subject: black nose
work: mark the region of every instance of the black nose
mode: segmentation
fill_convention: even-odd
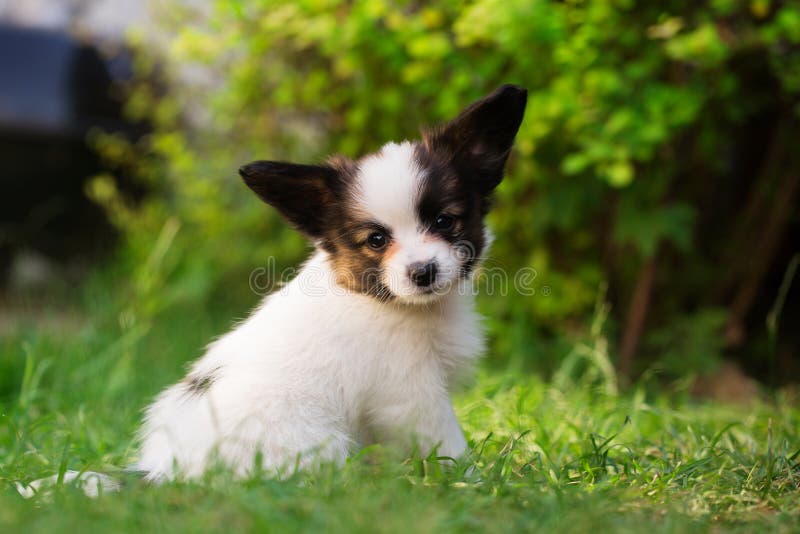
[[[426,287],[431,285],[435,280],[437,272],[437,267],[435,262],[431,261],[432,262],[419,262],[409,265],[408,270],[409,276],[414,284],[420,287]]]

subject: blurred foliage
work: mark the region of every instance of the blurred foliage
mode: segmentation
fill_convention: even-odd
[[[91,140],[109,159],[137,159],[140,178],[157,193],[135,210],[120,199],[109,176],[94,180],[89,194],[109,207],[127,236],[125,256],[132,266],[159,263],[158,281],[135,280],[162,288],[155,307],[199,299],[256,300],[248,285],[248,272],[275,256],[280,268],[300,262],[308,252],[304,240],[244,189],[236,175],[237,166],[257,158],[316,162],[334,151],[354,157],[390,141],[417,136],[419,127],[444,121],[500,83],[517,83],[530,89],[528,110],[490,221],[497,237],[488,265],[514,272],[526,266],[537,270],[535,295],[484,296],[481,303],[491,323],[493,360],[550,371],[596,328],[597,291],[608,281],[610,312],[602,327],[612,338],[619,333],[640,264],[654,256],[669,282],[648,316],[657,327],[644,340],[644,366],[660,354],[676,373],[712,368],[722,349],[719,337],[725,314],[714,300],[700,295],[718,276],[719,251],[698,242],[698,228],[705,203],[729,172],[738,141],[733,134],[764,113],[797,115],[800,90],[800,5],[757,0],[636,2],[632,0],[438,0],[431,2],[312,0],[220,0],[201,13],[181,3],[161,4],[161,26],[173,36],[162,55],[147,51],[141,35],[132,37],[143,48],[137,63],[143,81],[158,70],[170,89],[165,95],[144,82],[134,88],[128,107],[133,118],[151,120],[155,131],[137,146],[100,133]],[[170,239],[171,249],[165,259],[152,250],[158,240]]]

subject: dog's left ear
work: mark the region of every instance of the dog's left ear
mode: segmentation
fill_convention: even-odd
[[[491,193],[502,179],[504,167],[524,115],[527,99],[527,90],[521,87],[512,85],[503,85],[489,95],[466,108],[459,116],[441,128],[424,134],[425,145],[430,150],[444,152],[453,163],[475,179],[478,190],[485,195]]]
[[[342,171],[330,165],[306,165],[269,161],[256,161],[240,168],[239,173],[248,187],[254,191],[262,200],[276,208],[290,223],[312,238],[320,238],[325,230],[328,215],[338,202],[338,194],[342,187]]]

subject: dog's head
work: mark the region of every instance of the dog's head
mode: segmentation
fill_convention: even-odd
[[[430,302],[449,291],[461,279],[469,275],[485,246],[484,217],[488,210],[491,193],[502,179],[504,166],[525,111],[526,90],[507,84],[468,107],[457,117],[443,127],[424,132],[422,141],[387,144],[379,151],[354,161],[338,156],[321,165],[305,165],[259,160],[242,167],[240,173],[246,184],[263,200],[273,206],[328,254],[338,285],[382,299],[414,304]]]

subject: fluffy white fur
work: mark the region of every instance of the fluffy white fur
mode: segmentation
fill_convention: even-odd
[[[419,445],[424,452],[438,446],[438,454],[457,458],[465,452],[466,442],[453,411],[449,393],[454,377],[481,353],[484,339],[468,282],[430,296],[421,305],[411,286],[402,285],[408,263],[435,257],[442,263],[449,261],[450,247],[442,241],[425,237],[414,214],[414,200],[421,176],[413,164],[410,144],[390,145],[362,163],[357,191],[360,208],[392,229],[398,248],[392,257],[393,273],[387,280],[400,299],[387,303],[337,287],[325,252],[318,250],[294,279],[277,293],[267,297],[248,319],[211,345],[205,355],[191,366],[190,375],[214,377],[205,393],[192,393],[183,382],[169,388],[148,408],[141,436],[141,456],[134,469],[145,471],[149,480],[200,476],[213,461],[220,461],[243,476],[252,470],[258,457],[262,468],[279,473],[325,461],[341,462],[356,449],[376,440]]]

